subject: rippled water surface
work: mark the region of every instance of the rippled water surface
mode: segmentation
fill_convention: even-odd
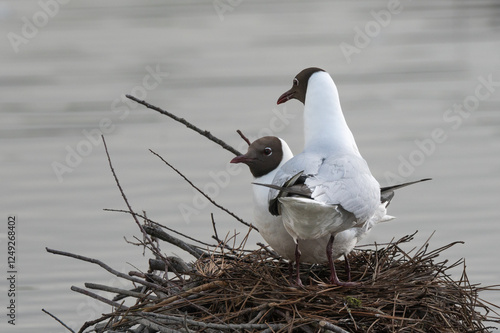
[[[413,244],[418,247],[435,231],[430,248],[436,248],[457,240],[465,241],[444,253],[451,262],[465,257],[470,282],[491,285],[499,283],[500,125],[500,7],[496,1],[402,1],[395,8],[390,1],[189,1],[84,1],[41,7],[37,1],[1,1],[0,18],[3,33],[0,71],[2,218],[0,264],[6,276],[6,236],[8,215],[17,216],[17,312],[15,332],[65,332],[64,328],[40,310],[45,308],[75,328],[111,309],[69,290],[87,281],[120,286],[122,282],[93,264],[48,254],[45,246],[97,258],[123,272],[148,269],[141,249],[125,242],[140,234],[132,218],[103,208],[126,209],[109,169],[99,133],[104,132],[117,175],[135,211],[145,210],[150,218],[210,243],[212,228],[209,215],[212,211],[220,234],[247,229],[199,197],[183,180],[147,150],[153,149],[186,174],[192,181],[211,192],[217,201],[251,222],[250,174],[244,166],[230,170],[231,154],[180,124],[123,98],[128,92],[186,118],[243,151],[246,147],[234,130],[240,129],[252,138],[272,132],[287,140],[295,153],[302,150],[302,106],[295,101],[276,107],[276,97],[289,88],[293,76],[304,67],[319,66],[330,72],[338,85],[345,116],[374,175],[385,185],[398,180],[432,177],[433,181],[399,191],[389,210],[397,220],[377,227],[364,243],[388,241],[419,230]],[[482,297],[500,305],[500,294],[486,291]],[[1,279],[2,309],[7,305],[5,277]],[[163,244],[163,250],[190,259],[178,249]],[[12,331],[2,310],[0,328]],[[252,235],[250,245],[260,240],[259,235]]]

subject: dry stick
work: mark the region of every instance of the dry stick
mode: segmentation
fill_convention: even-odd
[[[168,234],[161,229],[149,226],[144,226],[144,231],[148,234],[157,238],[161,239],[178,247],[184,250],[193,256],[198,259],[203,256],[204,252],[186,243],[175,237]]]
[[[190,333],[194,331],[190,330],[186,331],[185,329],[181,331],[165,327],[162,323],[157,323],[148,319],[139,317],[136,317],[140,319],[134,319],[136,322],[144,326],[149,329],[151,329],[155,332],[166,333],[186,333],[184,332]]]
[[[118,294],[120,295],[133,297],[141,299],[156,300],[159,298],[157,297],[138,292],[112,287],[100,284],[90,283],[84,283],[85,287],[91,289],[100,290]]]
[[[319,322],[319,326],[324,329],[326,329],[336,333],[348,333],[348,332],[341,328],[333,324],[323,320]]]
[[[207,130],[203,130],[192,124],[183,118],[180,118],[169,112],[158,107],[148,103],[143,100],[140,100],[133,96],[127,94],[126,97],[136,102],[145,106],[150,109],[154,110],[175,120],[175,121],[179,122],[183,124],[187,127],[195,131],[221,146],[223,148],[238,156],[243,154],[238,151],[220,139],[214,136]]]
[[[47,314],[60,323],[60,324],[73,333],[75,333],[75,331],[73,330],[58,318],[46,310],[44,309],[42,309],[43,312]]]
[[[85,330],[89,327],[93,326],[105,320],[115,317],[117,315],[114,313],[109,313],[107,314],[103,314],[102,317],[99,318],[94,320],[85,322],[82,326],[78,332],[79,333],[85,332]]]
[[[197,294],[201,292],[215,288],[222,288],[226,286],[228,282],[217,280],[197,287],[195,287],[187,290],[181,293],[170,297],[158,303],[144,309],[143,312],[151,312],[162,307],[175,301],[186,297],[193,294]]]
[[[132,208],[128,201],[128,200],[120,184],[117,176],[114,170],[108,150],[107,145],[105,139],[103,135],[101,135],[101,137],[103,141],[104,146],[106,155],[107,155],[109,166],[118,188],[127,207],[132,216],[146,239],[151,245],[154,252],[156,252],[155,249],[153,241],[151,240],[145,231],[142,225],[139,221]],[[155,255],[157,255],[162,258],[164,257],[159,253],[155,253]]]
[[[133,217],[136,223],[139,227],[143,235],[146,240],[151,246],[151,251],[158,257],[165,261],[168,266],[168,259],[164,257],[161,253],[158,248],[156,248],[152,240],[145,231],[143,227],[134,213],[134,212],[120,184],[117,176],[114,170],[108,150],[107,145],[105,139],[103,135],[101,135],[103,142],[109,165],[110,168],[118,188],[127,207],[129,211]],[[172,268],[172,272],[179,278],[182,280],[181,275]]]
[[[222,246],[227,249],[231,251],[234,254],[236,254],[236,251],[224,242],[219,238],[217,233],[215,221],[213,215],[213,213],[211,213],[211,219],[214,232],[214,235],[211,237],[218,242],[218,243],[217,247]]]
[[[244,141],[250,146],[251,144],[250,140],[241,132],[242,131],[238,129],[237,132]]]
[[[190,333],[195,331],[185,329],[181,331],[170,328],[164,327],[166,326],[161,323],[157,323],[151,320],[145,318],[137,317],[140,319],[134,320],[138,323],[145,326],[147,328],[149,328],[153,330],[153,332],[168,333]]]
[[[188,303],[192,306],[207,314],[208,316],[213,318],[223,324],[227,324],[224,321],[217,316],[212,313],[207,309],[203,306],[190,301],[187,297],[182,300]],[[149,313],[152,314],[152,315],[157,313]]]
[[[227,213],[232,216],[241,223],[245,225],[258,231],[256,227],[251,224],[246,222],[230,211],[224,207],[218,204],[210,197],[200,189],[197,187],[185,176],[177,169],[174,167],[161,156],[157,153],[150,149],[149,150],[149,151],[158,157],[166,164],[184,179],[189,184],[206,198],[214,205]]]
[[[257,245],[267,252],[267,253],[275,259],[279,259],[283,257],[280,256],[275,252],[269,249],[269,245],[263,244],[265,243],[257,242],[256,245]]]
[[[230,324],[222,323],[224,324],[208,323],[202,322],[182,317],[153,313],[141,312],[143,313],[137,313],[137,315],[148,317],[148,316],[156,318],[170,321],[179,323],[186,322],[187,324],[203,328],[209,328],[221,330],[226,329],[249,330],[253,330],[269,328],[269,327],[277,330],[281,329],[285,325],[281,324],[252,324],[248,323],[238,324]]]
[[[243,154],[220,139],[212,135],[209,131],[203,130],[194,125],[183,118],[180,118],[170,112],[169,112],[135,97],[127,94],[126,97],[136,102],[145,106],[150,109],[154,110],[171,118],[183,124],[187,127],[195,131],[221,146],[223,148],[238,156]],[[199,192],[203,195],[213,204],[219,208],[225,211],[234,217],[239,221],[245,225],[253,228],[258,231],[258,229],[252,225],[245,222],[240,218],[235,215],[217,204],[202,191],[195,186],[185,177],[178,170],[174,168],[160,156],[153,151],[149,150],[154,154],[161,158],[164,162],[180,175],[193,187]],[[243,134],[240,130],[237,130],[241,137],[250,145],[250,141]]]
[[[176,234],[205,246],[213,247],[217,247],[214,245],[195,239],[195,238],[188,235],[182,233],[155,221],[142,215],[138,213],[132,212],[126,211],[128,210],[110,209],[104,209],[104,211],[119,212],[130,214],[133,214],[145,220],[146,221],[169,231]]]
[[[124,305],[107,299],[103,297],[84,289],[74,286],[72,286],[71,289],[73,291],[78,292],[85,295],[95,299],[112,306],[117,308],[126,310],[129,308],[128,307]]]
[[[96,259],[91,258],[62,251],[51,249],[46,247],[47,252],[55,254],[69,257],[96,264],[100,266],[109,272],[118,277],[126,279],[132,282],[138,283],[154,289],[166,290],[160,285],[141,280],[137,278],[131,277],[128,275],[115,270],[101,261]]]
[[[219,239],[217,231],[215,222],[214,217],[212,212],[211,214],[211,219],[214,232],[215,240],[217,240],[220,244],[220,239]]]

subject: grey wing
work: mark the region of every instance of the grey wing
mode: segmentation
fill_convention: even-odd
[[[324,160],[317,156],[312,154],[306,154],[302,153],[297,155],[284,164],[277,172],[273,180],[272,184],[280,187],[284,186],[293,177],[302,172],[301,176],[308,177],[312,175],[316,175]],[[270,189],[268,198],[269,202],[276,199],[279,194],[279,190]],[[287,185],[293,185],[292,183]]]
[[[372,216],[374,212],[380,204],[380,187],[378,183],[371,173],[365,160],[360,157],[348,155],[346,156],[332,157],[326,158],[317,174],[306,179],[305,183],[309,188],[313,189],[312,198],[319,202],[327,204],[336,204],[340,205],[347,211],[353,213],[360,222],[366,221]]]

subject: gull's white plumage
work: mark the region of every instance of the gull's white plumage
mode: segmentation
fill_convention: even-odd
[[[386,214],[386,209],[396,189],[428,179],[381,188],[371,173],[365,160],[361,157],[353,136],[345,121],[340,105],[337,89],[331,77],[319,68],[307,68],[297,75],[291,89],[280,96],[278,104],[285,102],[293,98],[304,103],[305,150],[294,158],[285,141],[274,137],[261,138],[250,145],[248,153],[235,158],[230,162],[247,164],[255,178],[253,187],[255,222],[263,238],[282,256],[289,259],[295,258],[297,265],[297,283],[301,285],[298,267],[299,259],[309,262],[321,262],[327,257],[332,273],[329,281],[337,284],[348,286],[354,283],[341,283],[336,275],[333,260],[350,252],[361,238],[367,234],[375,224],[394,219]],[[270,160],[255,157],[256,151],[265,155],[268,147],[262,146],[257,149],[253,146],[263,139],[267,144],[271,138],[278,143],[278,154],[284,146],[283,158]]]
[[[247,154],[238,156],[230,162],[235,163],[246,163],[254,176],[254,184],[252,185],[254,206],[254,222],[263,238],[279,255],[291,261],[295,260],[295,242],[285,228],[281,216],[274,216],[269,213],[267,196],[269,191],[268,187],[256,184],[270,184],[280,167],[294,156],[284,140],[274,137],[263,137],[250,144]],[[331,251],[333,259],[347,255],[363,237],[367,235],[375,223],[389,221],[392,217],[383,215],[386,207],[392,198],[394,190],[415,183],[411,182],[387,187],[380,189],[383,194],[383,201],[374,217],[360,227],[354,227],[336,234]],[[302,261],[312,263],[321,263],[327,260],[325,249],[328,243],[329,235],[315,239],[301,240],[300,245],[301,257]],[[277,158],[270,158],[262,153],[266,150],[272,148]]]
[[[281,216],[274,216],[269,213],[268,204],[268,188],[254,184],[252,185],[253,201],[254,222],[258,229],[260,234],[273,250],[286,259],[293,261],[295,260],[295,242],[285,228],[283,224]],[[321,263],[327,260],[325,249],[329,237],[323,237],[315,240],[307,240],[301,243],[300,248],[302,255],[302,261],[310,263]],[[283,155],[282,160],[278,166],[263,176],[253,178],[255,182],[267,184],[271,183],[278,169],[286,162],[294,156],[285,140],[280,139]]]
[[[290,160],[281,167],[273,180],[273,184],[280,186],[297,173],[302,171],[306,178],[305,185],[312,190],[311,199],[291,197],[287,199],[279,199],[282,204],[282,210],[294,211],[294,222],[284,217],[284,222],[290,229],[298,229],[294,225],[303,223],[307,219],[311,220],[312,216],[309,212],[300,213],[306,201],[311,205],[324,217],[328,216],[337,222],[331,222],[320,218],[316,219],[316,224],[325,224],[323,233],[302,234],[298,238],[305,239],[321,236],[327,233],[337,233],[355,226],[361,226],[372,218],[380,207],[380,185],[372,175],[365,160],[361,157],[353,136],[346,123],[341,109],[336,86],[328,73],[320,71],[311,75],[308,82],[304,112],[305,138],[305,150]],[[339,205],[346,211],[354,215],[354,220],[349,216],[339,213]],[[269,199],[273,199],[278,195],[278,191],[271,189],[269,193]],[[324,211],[329,210],[329,214]]]
[[[281,256],[292,261],[295,261],[295,242],[286,229],[282,221],[282,216],[274,216],[269,213],[268,204],[268,187],[252,184],[253,200],[254,222],[265,241]],[[248,164],[252,173],[255,173],[255,168],[261,168],[263,164],[270,163],[273,169],[262,175],[254,178],[254,183],[269,184],[271,183],[279,168],[286,162],[293,157],[293,155],[287,143],[283,140],[279,138],[264,137],[257,140],[249,146],[249,153],[233,159],[232,163],[244,163]],[[315,239],[304,240],[300,243],[301,259],[303,262],[314,263],[324,263],[327,259],[325,250],[329,239],[329,234]],[[340,233],[335,239],[332,250],[333,257],[337,258],[350,252],[356,244],[358,240],[368,232],[370,228],[355,228],[355,231],[349,230]],[[279,140],[282,157],[278,165],[278,161],[271,162],[265,159],[255,163],[255,152],[261,149],[265,146],[271,146],[272,139]],[[258,144],[264,140],[267,143],[263,146]]]
[[[284,226],[299,246],[301,240],[323,237],[331,234],[326,250],[332,274],[330,280],[335,283],[349,285],[338,280],[333,263],[334,257],[329,253],[336,235],[351,228],[350,237],[354,240],[345,246],[352,249],[358,234],[366,233],[377,221],[385,216],[387,206],[380,201],[380,185],[372,175],[365,160],[361,157],[353,136],[343,115],[336,86],[329,74],[318,68],[307,68],[297,75],[292,88],[278,99],[278,105],[294,97],[304,103],[304,124],[305,146],[304,151],[287,162],[278,170],[272,184],[278,187],[300,186],[311,192],[303,196],[289,195],[278,189],[269,190],[270,211],[282,213]],[[288,184],[298,173],[302,173],[303,178]],[[301,285],[298,269],[297,270],[297,283]],[[296,262],[300,257],[300,252],[297,251]]]

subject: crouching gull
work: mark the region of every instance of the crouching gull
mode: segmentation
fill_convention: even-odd
[[[282,165],[293,157],[292,152],[286,142],[278,137],[268,136],[258,139],[251,143],[246,154],[238,156],[232,159],[230,163],[242,163],[247,164],[254,178],[254,182],[267,184],[271,183],[278,170]],[[274,216],[269,213],[268,205],[268,196],[269,188],[252,184],[253,198],[254,222],[258,229],[260,234],[273,250],[277,252],[280,256],[293,262],[295,261],[295,242],[283,225],[281,216]],[[310,239],[301,241],[299,248],[302,254],[301,258],[304,262],[313,263],[324,263],[327,259],[325,249],[329,240],[329,235],[314,239]]]
[[[336,86],[329,74],[322,69],[313,67],[305,69],[294,78],[292,88],[280,96],[277,103],[280,104],[295,98],[304,104],[304,124],[305,146],[303,152],[283,164],[278,170],[271,184],[276,187],[269,190],[269,210],[274,215],[281,215],[284,226],[296,243],[297,284],[301,285],[298,267],[300,256],[299,241],[310,239],[318,239],[325,236],[330,237],[325,250],[331,272],[330,283],[343,286],[352,286],[357,284],[350,282],[341,282],[336,275],[332,253],[332,247],[336,235],[343,231],[355,228],[370,229],[375,223],[393,218],[386,215],[387,202],[382,203],[379,183],[372,175],[366,162],[362,157],[343,115]]]
[[[287,143],[281,138],[270,136],[265,136],[251,143],[246,154],[232,158],[231,163],[245,163],[254,177],[253,190],[254,214],[254,222],[258,228],[261,235],[268,244],[281,256],[289,260],[291,264],[295,259],[296,244],[283,225],[281,216],[274,216],[270,214],[268,207],[268,188],[259,185],[266,185],[270,184],[278,170],[283,164],[293,157],[292,153]],[[343,255],[345,259],[346,271],[350,282],[350,270],[347,255],[362,238],[368,234],[373,225],[367,223],[361,227],[354,227],[337,234],[332,245],[332,258],[336,259]],[[311,263],[324,263],[327,259],[325,249],[331,235],[326,235],[318,239],[307,239],[300,242],[301,261]],[[381,188],[381,201],[388,205],[394,194],[395,189],[426,180],[427,179]]]

